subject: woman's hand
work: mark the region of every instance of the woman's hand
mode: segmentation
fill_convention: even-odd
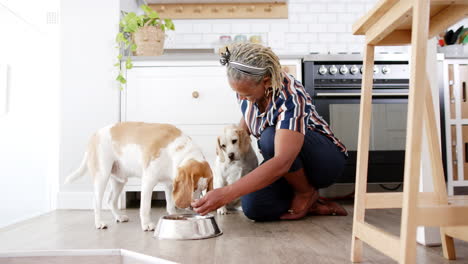
[[[219,208],[224,205],[225,205],[233,200],[233,198],[230,198],[231,196],[229,189],[225,187],[216,189],[210,191],[203,197],[199,200],[196,200],[190,204],[193,207],[194,211],[202,215],[204,215]]]

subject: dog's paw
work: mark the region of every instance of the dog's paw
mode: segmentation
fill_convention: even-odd
[[[142,224],[142,230],[145,231],[154,231],[155,229],[155,224],[151,222],[144,224]]]
[[[97,229],[107,229],[107,224],[103,222],[97,222],[99,223],[95,223],[96,230]]]
[[[228,211],[226,207],[222,207],[218,209],[217,208],[217,213],[221,215],[225,215],[228,214]]]
[[[129,221],[129,217],[125,215],[118,215],[115,219],[116,222],[119,223],[127,222]]]

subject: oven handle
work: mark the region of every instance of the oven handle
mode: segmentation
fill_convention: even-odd
[[[361,93],[317,93],[316,96],[319,97],[360,97],[361,95]],[[408,93],[375,93],[371,95],[374,97],[380,97],[399,96],[403,96],[408,97]]]

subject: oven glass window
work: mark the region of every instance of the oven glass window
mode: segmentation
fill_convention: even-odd
[[[377,151],[382,150],[404,150],[405,146],[407,111],[407,104],[402,104],[394,103],[392,104],[373,104],[370,136],[369,149]],[[357,150],[359,121],[359,104],[329,104],[330,118],[330,126],[337,137],[344,143],[348,150],[353,151]]]

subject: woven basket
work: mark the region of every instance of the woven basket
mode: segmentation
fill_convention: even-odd
[[[163,50],[164,46],[165,36],[164,31],[160,27],[154,26],[145,25],[137,30],[133,35],[134,42],[137,46],[136,50],[133,55],[140,56],[158,56],[163,54]]]

